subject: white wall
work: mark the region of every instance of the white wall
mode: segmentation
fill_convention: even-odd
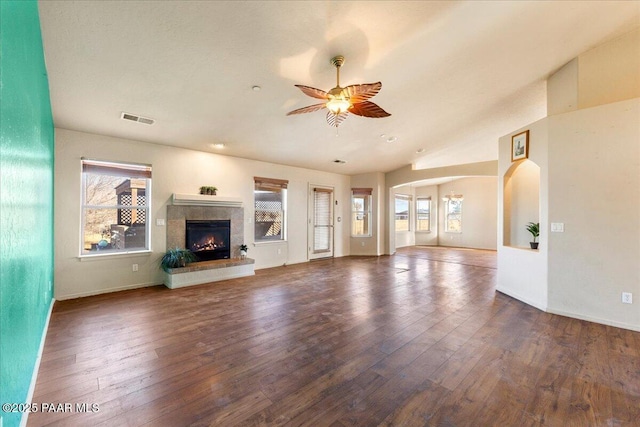
[[[578,105],[579,109],[640,97],[640,28],[607,43],[602,44],[578,56],[578,70],[577,74],[578,90]]]
[[[462,208],[462,233],[445,232],[445,203],[439,203],[438,216],[438,241],[440,246],[446,246],[495,250],[497,246],[497,177],[468,177],[449,182],[438,186],[439,197],[453,193],[464,197]]]
[[[640,57],[640,29],[584,53],[549,78],[549,117],[514,132],[530,129],[530,158],[540,166],[540,225],[541,231],[539,252],[498,245],[498,290],[551,312],[640,331],[640,312],[636,298],[634,304],[622,304],[621,292],[640,293]],[[499,172],[502,177],[510,165],[510,135],[500,138],[499,157]],[[564,223],[564,233],[550,233],[551,223]],[[503,229],[503,218],[500,214],[499,234]],[[503,195],[499,194],[498,201],[502,203]]]
[[[245,242],[250,245],[249,256],[256,260],[256,269],[307,261],[307,195],[309,183],[334,187],[337,201],[335,216],[344,218],[341,222],[335,222],[335,257],[349,255],[349,232],[350,200],[350,178],[347,176],[158,145],[60,129],[56,129],[55,178],[55,298],[63,299],[162,283],[162,273],[159,269],[159,259],[166,249],[166,227],[154,225],[157,218],[166,218],[166,207],[173,193],[197,193],[200,185],[214,185],[219,188],[218,196],[239,196],[244,200],[245,228]],[[151,254],[132,256],[114,256],[79,260],[80,236],[80,202],[81,168],[80,161],[82,157],[98,159],[153,164],[151,227]],[[253,246],[253,176],[269,177],[289,180],[288,197],[288,238],[286,242]],[[132,272],[132,263],[139,264],[139,272]]]
[[[543,310],[547,310],[548,290],[547,292],[548,280],[547,276],[548,266],[547,254],[548,250],[548,151],[548,126],[547,119],[543,119],[526,127],[515,131],[499,139],[499,168],[500,184],[498,188],[498,242],[498,255],[497,290]],[[520,247],[505,245],[505,193],[505,183],[513,165],[511,161],[511,136],[529,129],[529,160],[533,162],[540,168],[539,181],[539,210],[540,234],[538,250],[531,250],[525,241]],[[523,222],[520,226],[513,224],[506,230],[524,227],[527,221],[527,213],[519,219],[515,218],[513,222]],[[519,191],[527,191],[527,186],[519,187]],[[507,215],[511,212],[506,208]]]
[[[564,223],[565,233],[549,233],[549,311],[640,331],[640,205],[640,98],[559,115],[549,118],[549,221]],[[634,302],[630,305],[621,303],[621,292],[633,292]]]

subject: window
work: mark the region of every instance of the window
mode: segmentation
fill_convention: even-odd
[[[396,231],[410,231],[410,206],[411,196],[408,195],[396,194],[395,199],[395,227]]]
[[[421,231],[426,232],[430,231],[430,217],[431,197],[418,197],[416,200],[416,231]]]
[[[151,190],[151,166],[89,160],[82,160],[82,242],[81,255],[94,255],[100,253],[114,253],[150,250],[150,239],[149,226]]]
[[[255,186],[254,191],[255,212],[254,231],[254,236],[255,242],[276,241],[284,240],[286,237],[285,229],[286,225],[286,196],[288,181],[268,178],[254,177]]]
[[[372,192],[372,188],[352,188],[352,210],[351,235],[354,237],[371,237],[371,214]]]
[[[456,195],[454,196],[448,196],[442,199],[445,203],[445,232],[460,233],[462,232],[462,216],[461,212],[463,199],[461,195]]]

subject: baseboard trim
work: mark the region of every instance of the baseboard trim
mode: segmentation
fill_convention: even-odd
[[[563,316],[592,322],[620,328],[640,332],[640,325],[635,325],[596,317],[579,314],[551,308],[548,308],[547,312],[554,314]]]
[[[542,311],[548,311],[546,305],[539,303],[528,298],[522,296],[510,290],[504,289],[500,287],[496,287],[496,291],[497,291],[525,303],[538,309]]]
[[[84,297],[98,295],[102,294],[134,289],[142,288],[161,285],[161,283],[153,282],[148,282],[146,283],[142,283],[112,288],[91,291],[65,295],[57,295],[56,300],[60,301],[65,300]]]
[[[32,403],[34,393],[38,374],[43,352],[45,342],[48,329],[53,307],[56,300],[55,298],[52,298],[48,311],[42,333],[40,343],[36,360],[34,366],[34,368],[26,400],[27,403]],[[29,412],[24,412],[21,418],[20,427],[26,427],[28,418]]]

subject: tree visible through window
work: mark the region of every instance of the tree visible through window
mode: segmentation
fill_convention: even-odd
[[[254,231],[254,236],[255,242],[281,240],[285,240],[286,210],[286,194],[288,181],[266,178],[254,177],[255,184],[254,193],[255,212]]]
[[[151,166],[88,160],[82,160],[82,243],[81,254],[86,255],[114,252],[125,252],[149,249],[149,219],[150,206]]]

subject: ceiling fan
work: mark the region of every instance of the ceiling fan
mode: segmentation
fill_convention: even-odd
[[[346,118],[349,113],[365,117],[374,118],[387,117],[391,115],[376,104],[368,100],[377,94],[381,90],[382,83],[378,82],[369,84],[358,84],[341,87],[339,82],[340,74],[340,68],[344,63],[344,56],[336,56],[331,59],[331,64],[336,67],[337,75],[337,86],[326,92],[322,90],[302,85],[296,85],[302,92],[311,97],[326,101],[291,111],[287,115],[301,114],[316,111],[325,108],[329,110],[326,117],[328,124],[337,128]]]

